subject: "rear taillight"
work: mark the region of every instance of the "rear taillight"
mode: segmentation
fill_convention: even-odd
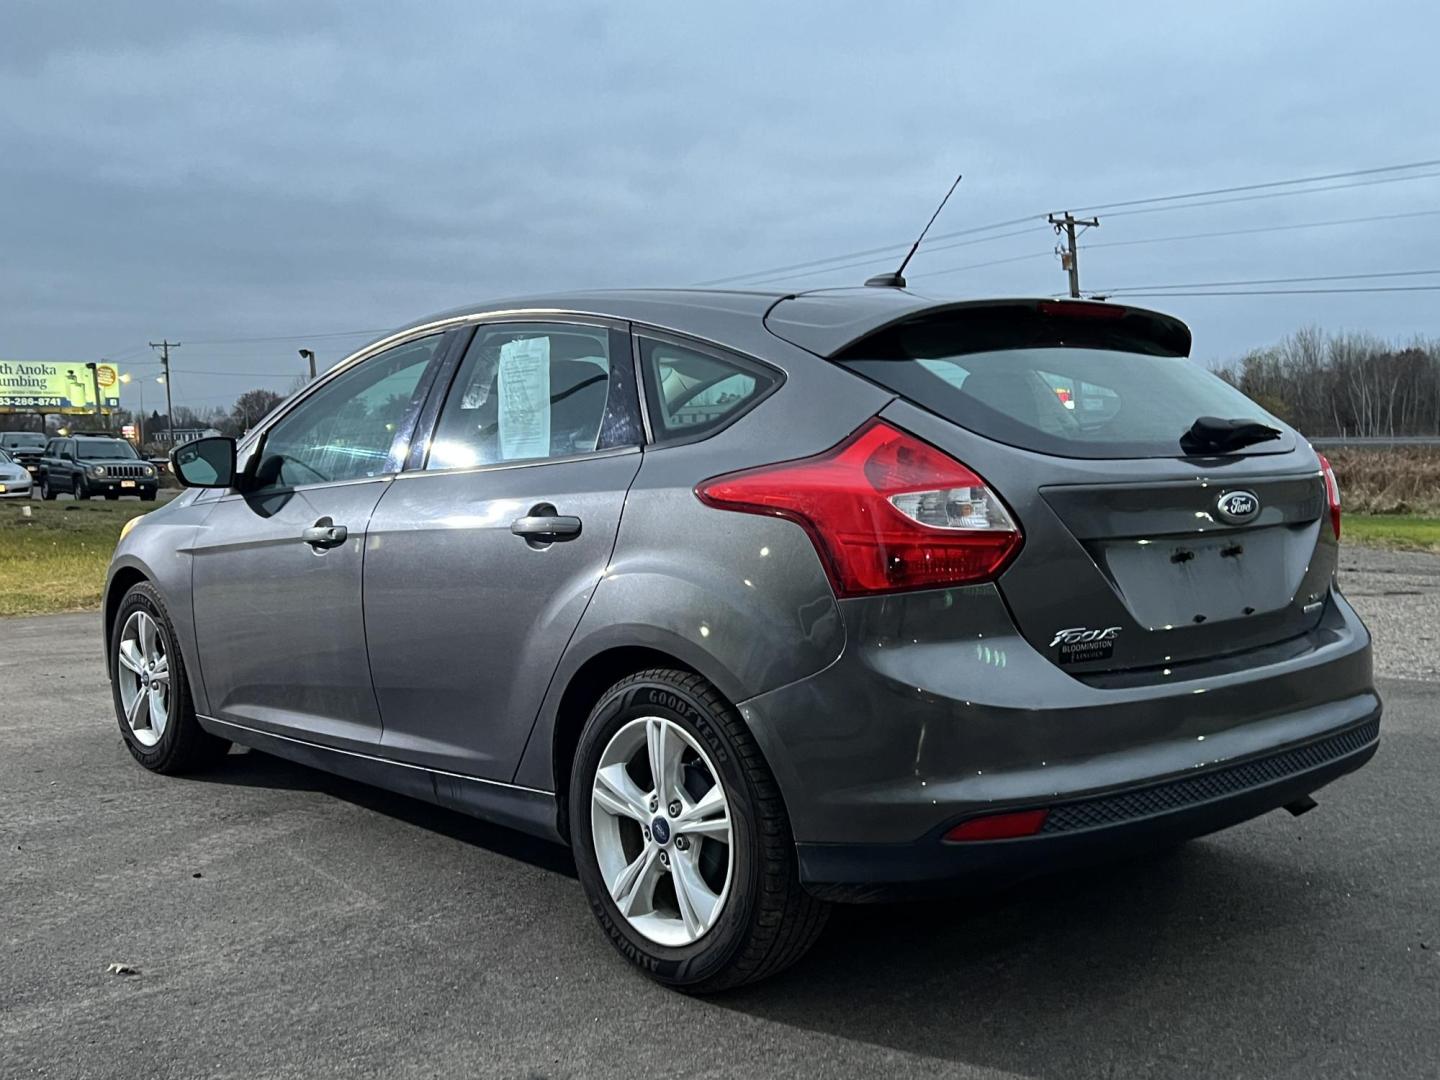
[[[977,583],[995,578],[1018,551],[1024,538],[1000,500],[975,473],[931,445],[875,419],[840,444],[818,456],[775,464],[717,477],[698,485],[695,493],[707,505],[721,509],[782,517],[805,527],[820,554],[838,596],[849,596]]]
[[[1337,480],[1333,469],[1324,455],[1318,455],[1322,470],[1332,525],[1335,537],[1338,541],[1341,535],[1341,499]]]

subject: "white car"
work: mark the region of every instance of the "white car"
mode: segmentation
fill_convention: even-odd
[[[25,467],[16,463],[6,451],[0,449],[0,498],[30,498],[32,491],[32,482],[31,475]]]

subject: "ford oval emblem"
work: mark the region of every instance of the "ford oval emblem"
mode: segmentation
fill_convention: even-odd
[[[1253,492],[1242,490],[1223,493],[1216,502],[1216,513],[1221,520],[1233,524],[1242,524],[1250,522],[1259,514],[1260,508],[1259,500]]]

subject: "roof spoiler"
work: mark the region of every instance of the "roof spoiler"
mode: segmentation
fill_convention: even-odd
[[[902,326],[910,338],[936,337],[936,355],[956,355],[957,331],[970,352],[1068,343],[1081,347],[1111,347],[1160,355],[1187,356],[1193,340],[1188,325],[1174,317],[1146,309],[1099,301],[1020,298],[938,302],[895,289],[866,289],[802,294],[779,301],[766,315],[765,326],[776,336],[822,357],[836,358],[889,331],[897,333]]]

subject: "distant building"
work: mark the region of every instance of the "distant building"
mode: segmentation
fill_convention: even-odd
[[[175,428],[173,432],[173,444],[179,445],[205,437],[217,436],[222,433],[212,427],[190,427],[188,428]],[[146,429],[146,441],[169,446],[172,442],[172,433],[162,426],[157,430]]]

